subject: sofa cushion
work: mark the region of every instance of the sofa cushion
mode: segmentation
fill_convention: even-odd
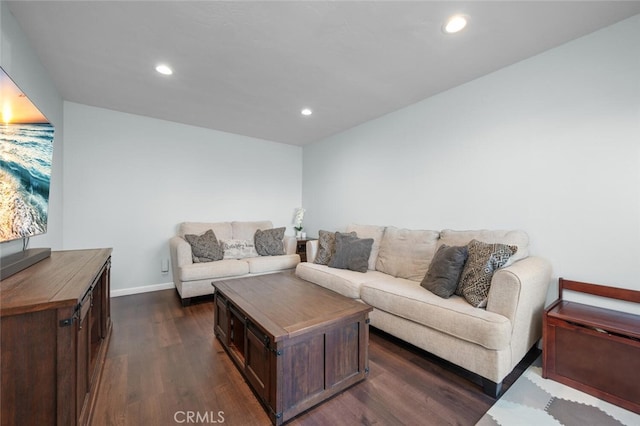
[[[511,322],[504,316],[484,310],[474,308],[461,297],[455,295],[447,299],[441,298],[423,288],[416,282],[409,280],[387,276],[387,278],[364,283],[361,288],[361,297],[363,301],[375,308],[431,328],[469,342],[477,344],[492,350],[503,350],[509,347],[511,336]]]
[[[296,275],[305,280],[316,284],[326,288],[350,298],[356,299],[360,299],[360,289],[363,283],[384,278],[386,275],[377,271],[368,271],[365,273],[361,273],[349,270],[331,268],[326,265],[321,265],[305,262],[300,262],[296,268]]]
[[[498,243],[510,245],[518,247],[517,252],[509,260],[505,267],[521,259],[528,257],[529,253],[529,238],[526,232],[519,230],[476,230],[458,231],[446,229],[440,232],[440,239],[438,243],[438,247],[443,244],[451,246],[460,246],[467,245],[470,241],[474,239],[488,243]]]
[[[201,222],[184,222],[179,225],[178,235],[183,237],[187,234],[201,235],[210,229],[214,232],[218,241],[225,239],[232,239],[232,227],[230,222],[217,222],[213,223]]]
[[[194,263],[209,262],[220,260],[223,258],[223,250],[216,237],[215,233],[210,229],[201,235],[187,234],[184,237],[191,246],[192,254],[192,259]]]
[[[427,230],[416,230],[400,229],[390,226],[385,229],[380,246],[375,269],[395,277],[399,277],[408,279],[419,282],[424,278],[435,252],[436,247],[440,232]]]
[[[384,234],[385,228],[384,226],[367,225],[349,224],[346,230],[347,233],[355,232],[358,238],[370,238],[374,239],[371,252],[368,263],[368,270],[375,270],[376,264],[381,242]]]
[[[453,246],[441,245],[434,257],[425,276],[420,285],[424,288],[443,298],[448,298],[453,295],[457,287],[463,269],[468,256],[468,250],[466,246]]]
[[[333,232],[322,230],[319,231],[318,246],[318,250],[314,260],[314,263],[322,265],[328,265],[335,252],[335,238],[336,232]],[[348,234],[350,235],[357,236],[355,232]]]
[[[221,244],[224,251],[224,259],[240,259],[259,256],[258,252],[256,251],[255,246],[252,240],[227,239],[229,240],[221,240]]]
[[[283,242],[285,230],[285,227],[262,230],[256,230],[254,238],[256,250],[260,256],[269,256],[284,255],[284,246]]]
[[[341,233],[336,233],[335,252],[329,262],[328,266],[334,268],[347,269],[363,273],[367,272],[368,268],[368,260],[370,256],[373,243],[373,238],[359,238],[352,235]]]
[[[235,221],[231,223],[233,236],[229,238],[237,239],[254,241],[255,232],[259,229],[270,229],[274,227],[271,221]]]
[[[284,254],[286,255],[274,256],[261,256],[245,259],[249,266],[249,272],[252,274],[259,274],[295,268],[300,261],[299,255],[295,254]]]
[[[459,283],[455,293],[464,296],[467,301],[474,307],[486,307],[491,282],[494,272],[499,268],[504,266],[512,255],[517,252],[518,247],[495,243],[484,243],[473,239],[468,245],[468,258],[461,275]]]
[[[180,281],[193,281],[207,279],[212,279],[244,275],[249,273],[249,266],[247,262],[243,260],[228,259],[224,259],[219,261],[206,263],[196,263],[180,267],[178,272]]]

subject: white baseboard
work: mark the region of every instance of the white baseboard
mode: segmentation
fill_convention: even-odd
[[[129,295],[138,294],[149,292],[159,291],[160,290],[175,289],[175,286],[173,282],[164,283],[145,286],[135,287],[123,289],[111,290],[110,294],[111,298]]]

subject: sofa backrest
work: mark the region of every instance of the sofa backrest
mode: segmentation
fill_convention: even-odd
[[[178,231],[178,235],[182,237],[189,234],[201,235],[210,229],[213,230],[218,240],[225,239],[233,239],[232,226],[232,222],[218,222],[214,223],[202,222],[184,222],[180,224]]]
[[[436,249],[443,244],[450,246],[462,246],[468,244],[471,240],[475,239],[482,242],[491,243],[499,243],[503,244],[514,245],[518,247],[517,251],[509,260],[508,265],[518,260],[528,257],[529,253],[529,238],[526,232],[519,230],[472,230],[460,231],[445,229],[440,232],[440,237]]]
[[[450,246],[464,246],[474,239],[482,242],[514,245],[518,247],[516,254],[509,259],[508,265],[529,256],[529,238],[526,232],[519,230],[453,230],[447,229],[440,231],[399,229],[392,226],[383,226],[351,224],[347,227],[346,232],[355,232],[359,238],[373,238],[374,242],[369,260],[368,270],[377,270],[393,276],[408,279],[419,282],[424,278],[434,255],[438,248],[443,244]]]
[[[244,240],[253,241],[256,230],[260,229],[263,230],[273,228],[272,221],[235,221],[233,222],[184,222],[180,224],[178,231],[178,235],[182,237],[187,234],[191,234],[200,235],[212,228],[218,240]]]
[[[425,276],[435,252],[439,236],[439,232],[430,230],[416,230],[400,229],[390,226],[385,229],[380,248],[376,264],[376,270],[394,276],[420,282]]]
[[[231,223],[233,239],[240,240],[245,240],[254,241],[254,237],[255,233],[258,229],[265,230],[273,228],[273,225],[271,221],[247,221],[243,222],[235,221]]]

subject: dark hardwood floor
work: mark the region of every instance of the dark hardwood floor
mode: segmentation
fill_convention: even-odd
[[[269,425],[269,420],[258,401],[213,334],[214,303],[210,299],[183,308],[174,289],[111,299],[113,330],[93,418],[92,425],[159,425],[192,424]],[[366,380],[292,420],[288,425],[474,425],[496,401],[482,393],[479,379],[440,359],[372,328],[370,335],[370,374]],[[505,381],[505,390],[537,356],[538,350],[533,350]]]

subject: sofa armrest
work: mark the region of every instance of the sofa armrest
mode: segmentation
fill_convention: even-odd
[[[179,236],[174,236],[169,240],[172,273],[175,285],[177,285],[180,280],[179,276],[181,267],[193,264],[191,245],[183,238]]]
[[[192,253],[191,246],[185,239],[179,236],[175,236],[170,239],[170,250],[171,254],[172,266],[180,267],[185,265],[189,265],[193,263]]]
[[[307,262],[312,263],[314,262],[318,250],[319,244],[318,240],[311,240],[306,242],[306,256]]]
[[[284,246],[284,250],[285,254],[289,255],[290,254],[296,254],[297,242],[297,240],[295,236],[291,236],[285,235],[283,240]]]
[[[539,257],[527,257],[508,267],[498,270],[493,276],[488,298],[487,311],[495,312],[509,318],[512,324],[512,337],[511,346],[513,359],[521,359],[526,353],[542,336],[542,321],[545,301],[551,278],[551,265],[547,260]]]

